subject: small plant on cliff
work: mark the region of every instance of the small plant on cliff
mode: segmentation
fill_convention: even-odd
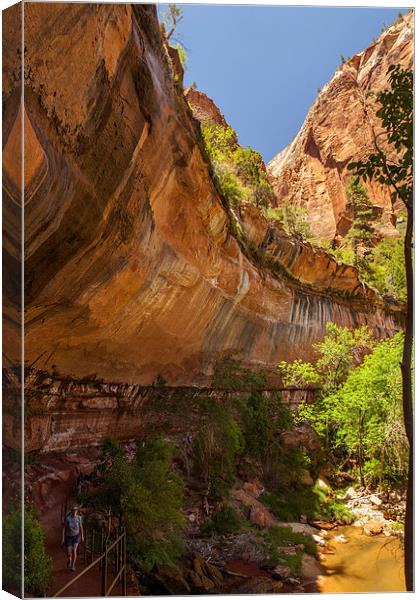
[[[235,132],[229,127],[224,127],[209,120],[201,122],[201,130],[205,148],[212,165],[214,175],[218,183],[221,192],[230,205],[237,208],[244,201],[251,203],[258,207],[268,207],[274,199],[274,193],[268,179],[263,160],[260,154],[249,147],[245,149],[238,145]]]
[[[254,391],[264,389],[266,382],[264,374],[244,367],[241,360],[232,354],[226,354],[219,360],[215,364],[213,375],[213,383],[214,387],[226,390],[235,390]]]
[[[406,277],[404,259],[404,240],[402,236],[397,238],[386,238],[377,245],[371,252],[369,263],[369,269],[367,273],[363,271],[362,276],[366,282],[376,287],[382,295],[389,295],[395,298],[401,302],[407,302],[407,296]]]
[[[24,590],[26,595],[44,596],[51,581],[51,561],[46,552],[44,542],[44,534],[34,508],[26,504],[24,512]],[[21,519],[22,515],[20,508],[5,516],[3,520],[3,581],[5,588],[15,592],[21,587],[21,574],[20,567],[22,563],[21,547],[22,533],[21,527],[22,523]]]
[[[318,245],[318,241],[311,230],[309,223],[306,209],[302,207],[297,207],[290,205],[285,205],[275,208],[269,208],[266,214],[268,218],[280,224],[287,233],[308,241],[314,245]]]
[[[148,571],[156,565],[174,565],[183,552],[184,546],[182,531],[184,521],[181,510],[183,491],[183,482],[171,469],[174,447],[157,437],[156,439],[139,442],[134,459],[130,461],[117,441],[110,439],[105,440],[102,446],[102,455],[97,466],[100,476],[100,488],[91,501],[97,507],[110,508],[127,530],[129,555],[131,560],[140,566],[143,571]]]

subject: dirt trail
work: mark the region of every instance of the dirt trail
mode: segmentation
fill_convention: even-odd
[[[79,545],[79,554],[76,565],[76,572],[67,570],[67,556],[66,549],[60,546],[61,540],[61,505],[56,505],[40,518],[41,524],[46,533],[45,542],[46,549],[53,562],[53,581],[48,593],[49,597],[55,593],[75,576],[83,570],[87,565],[84,561],[84,549],[83,545]],[[101,596],[101,576],[98,564],[96,565],[66,590],[61,597],[68,597],[97,596]],[[117,583],[110,596],[121,596],[121,585]],[[112,573],[109,573],[108,580],[109,584],[112,580]],[[132,590],[127,591],[132,594]]]

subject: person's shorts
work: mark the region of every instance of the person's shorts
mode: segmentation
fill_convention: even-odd
[[[78,535],[71,536],[67,536],[65,539],[65,543],[66,547],[69,547],[79,543],[80,541],[80,534],[76,534]]]

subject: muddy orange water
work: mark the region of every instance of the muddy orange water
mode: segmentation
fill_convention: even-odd
[[[331,546],[334,550],[334,554],[327,554],[323,564],[326,574],[318,579],[319,591],[326,593],[353,592],[389,592],[406,591],[404,580],[403,548],[402,541],[398,538],[381,535],[372,537],[364,535],[361,528],[352,526],[338,528],[330,533]],[[345,544],[333,541],[334,535],[344,535],[349,542]]]

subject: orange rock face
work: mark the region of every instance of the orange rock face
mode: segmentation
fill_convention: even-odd
[[[350,175],[346,165],[350,162],[366,159],[375,149],[373,142],[375,134],[380,134],[380,123],[375,114],[377,107],[366,94],[371,91],[374,95],[388,87],[387,71],[390,65],[397,64],[413,68],[413,36],[414,14],[411,10],[407,15],[400,19],[364,51],[354,56],[338,68],[331,80],[321,91],[311,108],[299,133],[291,144],[269,162],[267,168],[280,204],[291,204],[307,209],[308,219],[314,233],[320,238],[331,240],[338,234],[342,235],[349,227],[345,210],[345,185]],[[386,235],[396,235],[393,225],[393,211],[389,190],[386,186],[367,182],[370,199],[380,214],[378,231]]]
[[[26,364],[62,376],[126,384],[149,384],[160,374],[171,384],[201,384],[210,381],[215,360],[227,351],[237,352],[250,365],[274,367],[279,360],[311,357],[311,343],[323,336],[327,320],[351,327],[367,323],[381,336],[392,334],[401,324],[397,308],[386,305],[373,290],[361,284],[354,269],[337,265],[331,257],[287,236],[250,211],[243,213],[243,227],[254,247],[248,252],[233,234],[228,213],[216,192],[200,142],[198,127],[181,91],[174,83],[170,59],[161,39],[155,7],[139,4],[68,4],[28,3],[25,9],[25,143],[27,147],[25,170],[25,356]],[[13,74],[7,72],[4,102],[7,118],[5,145],[12,143],[20,108],[13,86]],[[13,182],[14,171],[5,164],[6,175]],[[17,351],[9,357],[17,365],[20,356]],[[6,332],[13,338],[13,328],[6,322]]]

